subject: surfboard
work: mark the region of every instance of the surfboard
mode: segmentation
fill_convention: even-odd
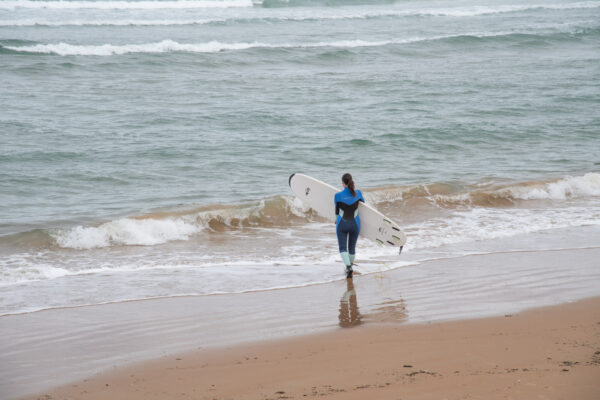
[[[303,174],[296,173],[289,176],[289,185],[293,193],[305,204],[317,212],[321,216],[335,221],[336,217],[335,212],[334,195],[341,190],[319,180]],[[369,204],[363,202],[359,203],[358,212],[360,220],[360,236],[374,241],[383,246],[388,246],[399,247],[400,253],[406,242],[406,237],[399,225],[389,218],[384,215]]]

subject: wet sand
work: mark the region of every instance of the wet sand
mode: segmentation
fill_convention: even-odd
[[[382,384],[388,386],[434,377],[442,382],[458,371],[467,386],[476,374],[506,377],[506,370],[527,376],[549,372],[560,362],[578,362],[575,369],[585,371],[590,355],[553,353],[552,344],[567,341],[595,344],[592,353],[600,350],[585,324],[600,322],[583,313],[581,321],[569,325],[584,327],[562,332],[564,317],[547,317],[548,328],[560,332],[564,340],[548,336],[543,352],[550,352],[539,361],[535,353],[518,355],[530,357],[502,362],[503,349],[529,345],[504,343],[513,327],[499,335],[505,325],[492,326],[480,335],[474,333],[481,322],[472,319],[512,314],[516,317],[498,319],[500,325],[521,319],[522,324],[515,327],[519,340],[535,345],[545,329],[526,331],[532,323],[520,316],[523,310],[600,296],[598,263],[600,248],[547,251],[519,251],[437,260],[395,270],[356,277],[351,284],[345,280],[313,286],[239,294],[168,298],[59,309],[0,317],[0,398],[11,399],[42,393],[57,387],[89,378],[133,365],[163,358],[166,371],[186,365],[195,375],[185,392],[196,398],[272,398],[271,385],[287,384],[282,390],[298,397],[301,390],[314,387],[318,394],[327,385],[345,390],[347,397],[359,386]],[[149,375],[136,388],[160,396],[168,382],[153,387],[155,379]],[[280,360],[263,366],[274,370],[260,370],[269,380],[251,379],[255,366],[248,362],[260,360]],[[214,370],[198,369],[205,359],[218,366]],[[83,389],[64,398],[84,398],[81,392],[94,393],[94,389]],[[492,352],[478,364],[470,359],[485,351]],[[211,397],[213,383],[223,390]],[[122,381],[123,387],[135,387],[135,382]],[[383,383],[371,377],[371,373],[386,379]],[[179,382],[184,376],[170,377]],[[470,349],[469,343],[481,343]],[[261,351],[262,356],[249,354]],[[447,332],[435,337],[437,331]],[[286,353],[296,347],[298,352]],[[418,341],[430,335],[430,340]],[[266,386],[269,391],[257,391]],[[435,375],[420,371],[434,371]],[[173,398],[173,393],[162,398]]]
[[[30,399],[229,399],[296,399],[320,397],[331,399],[391,399],[474,398],[497,399],[600,399],[600,296],[568,304],[531,310],[506,316],[449,322],[408,325],[386,324],[350,324],[351,328],[279,340],[214,349],[192,351],[126,367],[121,367],[63,387],[34,396]]]

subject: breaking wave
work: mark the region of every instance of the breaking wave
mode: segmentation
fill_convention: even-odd
[[[444,208],[467,207],[504,207],[517,206],[528,200],[552,200],[557,201],[577,198],[600,197],[600,173],[588,173],[584,175],[544,181],[527,181],[514,184],[484,183],[464,187],[442,183],[437,183],[398,187],[390,187],[368,192],[369,198],[373,203],[393,202],[403,202],[419,200]]]
[[[326,42],[302,43],[274,43],[252,42],[238,42],[228,43],[217,41],[213,41],[202,43],[181,43],[171,40],[166,40],[151,43],[116,45],[111,44],[95,45],[75,45],[66,43],[46,44],[40,44],[25,46],[4,45],[0,47],[0,52],[5,49],[14,52],[46,54],[54,54],[62,56],[80,55],[95,56],[109,56],[133,53],[161,53],[178,52],[201,53],[215,53],[223,51],[236,51],[256,48],[275,49],[283,49],[332,48],[347,48],[376,47],[423,42],[446,40],[462,44],[468,43],[475,39],[494,39],[514,38],[518,40],[523,37],[529,38],[534,37],[557,36],[560,40],[564,35],[568,38],[579,35],[596,35],[598,30],[578,30],[573,32],[555,32],[534,34],[530,32],[500,32],[466,33],[428,37],[419,37],[371,41],[357,39],[353,40],[342,40]]]
[[[138,217],[123,218],[103,223],[96,226],[79,226],[72,228],[56,230],[50,233],[58,246],[66,248],[83,249],[97,248],[118,245],[155,245],[177,240],[187,240],[190,236],[203,231],[214,232],[251,227],[279,227],[288,226],[300,219],[307,221],[313,213],[304,207],[299,200],[289,196],[277,196],[272,198],[259,201],[258,204],[231,206],[213,206],[182,212],[165,212],[150,214]]]
[[[245,17],[225,17],[166,19],[125,18],[115,19],[109,18],[103,19],[89,18],[58,20],[51,20],[44,18],[35,18],[0,20],[0,26],[160,26],[199,25],[215,23],[268,23],[293,21],[352,20],[383,18],[424,17],[469,17],[536,10],[559,10],[600,8],[600,2],[581,2],[569,4],[545,4],[482,6],[422,9],[386,8],[377,10],[369,9],[346,9],[320,10],[318,13],[310,9],[295,10],[290,12],[261,14]],[[141,4],[147,7],[155,7],[168,8],[200,6],[207,2],[178,2],[134,2],[134,5]],[[108,6],[101,2],[86,3],[86,7],[90,4],[99,4],[103,7]],[[4,7],[10,7],[10,4],[0,2],[0,10]],[[60,7],[74,6],[76,2],[70,2],[74,4]],[[225,2],[218,2],[218,5],[225,5]]]
[[[347,48],[382,46],[397,43],[405,43],[426,40],[419,38],[403,40],[373,41],[354,40],[295,44],[289,43],[275,44],[271,43],[249,42],[225,43],[217,41],[212,41],[204,43],[192,44],[181,43],[171,40],[164,40],[160,42],[141,44],[115,45],[108,44],[100,45],[75,45],[64,43],[27,46],[4,46],[4,48],[14,51],[28,53],[53,54],[62,56],[79,55],[104,56],[119,55],[134,53],[155,53],[178,52],[203,53],[213,53],[230,50],[245,50],[255,48],[273,48],[278,49],[301,48],[336,47]]]
[[[0,20],[0,26],[88,26],[163,26],[186,25],[199,25],[213,23],[220,23],[228,21],[223,18],[211,18],[209,19],[202,19],[182,20],[174,19],[170,20],[146,19],[126,19],[102,20],[92,19],[88,20],[84,19],[78,19],[54,21],[46,19],[34,19],[12,20]]]
[[[187,240],[194,235],[201,233],[236,231],[246,228],[280,228],[285,229],[313,221],[328,222],[301,203],[299,199],[288,195],[279,195],[248,204],[207,206],[180,211],[165,211],[117,219],[93,225],[31,231],[3,237],[0,242],[10,245],[16,243],[29,243],[31,248],[46,248],[54,246],[76,249],[89,249],[116,246],[150,246],[180,240]],[[475,210],[501,208],[527,209],[531,202],[545,201],[560,205],[567,201],[577,199],[594,199],[600,197],[600,173],[591,172],[584,175],[543,181],[530,181],[514,183],[484,183],[464,186],[441,183],[382,187],[364,190],[366,201],[400,219],[413,214],[422,207],[427,207],[426,215],[435,217],[435,210]]]
[[[14,10],[19,8],[30,9],[94,9],[123,10],[142,9],[146,10],[167,9],[191,9],[214,8],[226,8],[253,7],[252,0],[203,0],[147,1],[64,1],[61,0],[51,1],[17,0],[15,1],[4,1],[0,2],[0,9]]]
[[[257,0],[153,0],[127,1],[120,0],[110,1],[80,1],[56,0],[52,1],[20,0],[9,0],[0,2],[0,9],[12,10],[19,9],[74,9],[137,10],[180,9],[225,8],[232,8],[261,6],[267,8],[276,7],[319,6],[328,5],[347,6],[368,4],[372,6],[373,1],[355,0]],[[517,5],[513,4],[489,6],[451,7],[395,10],[397,15],[431,15],[454,16],[470,16],[540,9],[559,10],[570,9],[593,8],[599,7],[600,3],[596,1],[587,1],[565,4],[547,3]],[[374,4],[385,4],[394,3],[394,0],[380,0]]]

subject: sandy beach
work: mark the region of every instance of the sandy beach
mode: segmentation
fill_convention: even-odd
[[[207,350],[192,351],[126,367],[121,367],[57,389],[41,393],[28,399],[291,399],[322,397],[334,399],[450,399],[467,398],[500,399],[597,399],[600,395],[600,299],[596,297],[568,304],[525,311],[517,314],[471,320],[411,325],[383,324],[366,325],[286,339]]]
[[[344,399],[600,399],[600,120],[598,116],[600,51],[600,0],[151,0],[0,0],[0,400],[134,399],[253,400],[321,398]],[[354,280],[346,280],[346,264],[354,263]],[[343,195],[345,187],[361,192],[363,198]],[[363,214],[367,206],[380,213]]]

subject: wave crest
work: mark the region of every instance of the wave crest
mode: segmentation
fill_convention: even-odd
[[[242,8],[261,6],[265,8],[303,6],[287,15],[262,14],[247,18],[228,18],[213,21],[247,22],[252,21],[262,22],[285,21],[315,21],[322,20],[418,17],[452,17],[459,18],[508,13],[547,10],[591,9],[600,7],[600,2],[596,1],[577,2],[564,4],[548,3],[540,3],[516,5],[435,7],[413,8],[397,7],[377,9],[343,9],[331,8],[335,12],[322,12],[316,13],[305,6],[332,5],[330,0],[321,2],[313,0],[283,1],[221,0],[207,0],[101,1],[64,1],[60,0],[50,1],[17,0],[17,1],[0,1],[0,9],[10,10],[21,9],[121,10],[200,9]],[[100,21],[96,20],[53,21],[28,19],[29,20],[12,20],[0,21],[0,26],[21,26],[44,25],[52,26],[71,25],[182,25],[205,23],[205,21],[183,20],[131,20],[127,21],[113,20]],[[379,3],[388,3],[394,0],[383,0]],[[350,0],[350,4],[358,3]]]
[[[251,0],[201,0],[145,1],[65,1],[61,0],[49,1],[18,0],[16,1],[4,1],[0,2],[0,9],[14,10],[19,8],[32,9],[94,9],[117,10],[132,10],[141,9],[145,10],[166,9],[191,9],[214,8],[229,8],[250,7],[254,6]]]
[[[189,240],[193,235],[217,232],[237,231],[248,228],[285,229],[315,221],[322,222],[326,221],[296,198],[287,194],[263,199],[253,203],[233,205],[213,205],[178,211],[160,211],[144,215],[121,218],[99,224],[48,230],[36,230],[3,237],[0,243],[10,246],[19,245],[34,248],[47,248],[55,246],[76,249],[88,249],[115,246],[150,246],[180,240]],[[600,196],[600,173],[591,172],[581,176],[571,176],[553,180],[506,183],[489,182],[472,185],[462,185],[443,183],[380,187],[363,191],[368,202],[394,217],[402,218],[421,212],[428,218],[437,216],[435,209],[450,210],[461,209],[474,210],[488,208],[527,208],[531,201],[562,202],[577,199],[595,198]]]
[[[270,49],[300,49],[323,48],[350,48],[373,47],[442,41],[463,45],[474,40],[504,40],[508,38],[514,40],[529,39],[535,37],[562,40],[587,35],[596,36],[598,32],[594,29],[576,29],[571,32],[541,32],[537,33],[525,32],[468,32],[450,35],[444,35],[428,37],[396,38],[386,40],[372,41],[358,39],[321,42],[291,43],[239,42],[228,42],[213,41],[201,43],[181,43],[168,39],[158,42],[116,45],[111,44],[93,45],[75,45],[63,42],[51,44],[40,44],[21,46],[6,44],[0,46],[0,51],[8,50],[25,53],[54,54],[62,56],[80,55],[87,56],[105,56],[122,55],[132,53],[166,53],[177,52],[200,53],[217,53],[223,51],[237,51],[257,48]]]
[[[185,240],[202,228],[181,219],[141,219],[124,218],[105,223],[95,227],[91,226],[87,227],[81,226],[66,230],[60,230],[52,235],[60,247],[79,249],[87,249],[105,247],[113,245],[154,245],[176,240]]]
[[[178,240],[188,240],[192,235],[205,231],[212,231],[221,232],[230,229],[238,229],[246,227],[284,227],[301,220],[306,221],[316,216],[312,211],[304,207],[299,200],[290,196],[276,196],[251,205],[225,206],[221,205],[205,207],[189,211],[175,212],[159,212],[137,217],[123,218],[103,223],[96,226],[79,226],[72,228],[56,230],[50,233],[57,245],[64,248],[85,249],[124,245],[137,245],[150,246]]]
[[[132,53],[161,53],[178,52],[201,53],[214,53],[231,50],[246,50],[256,48],[278,49],[336,47],[344,48],[367,47],[373,47],[427,40],[420,38],[413,39],[380,41],[348,40],[326,42],[304,43],[282,43],[240,42],[228,43],[216,41],[201,43],[181,43],[171,40],[165,40],[158,42],[139,44],[115,45],[110,44],[96,45],[74,45],[62,42],[54,44],[40,44],[28,46],[3,46],[3,48],[24,53],[53,54],[64,56],[78,55],[97,56],[103,56],[122,55]]]
[[[545,181],[530,181],[513,184],[501,184],[493,183],[469,186],[465,187],[443,183],[422,184],[418,185],[381,188],[367,192],[369,200],[375,203],[413,203],[418,200],[444,208],[467,207],[504,207],[517,205],[518,201],[537,200],[562,200],[600,196],[600,173],[587,173],[585,175]]]

